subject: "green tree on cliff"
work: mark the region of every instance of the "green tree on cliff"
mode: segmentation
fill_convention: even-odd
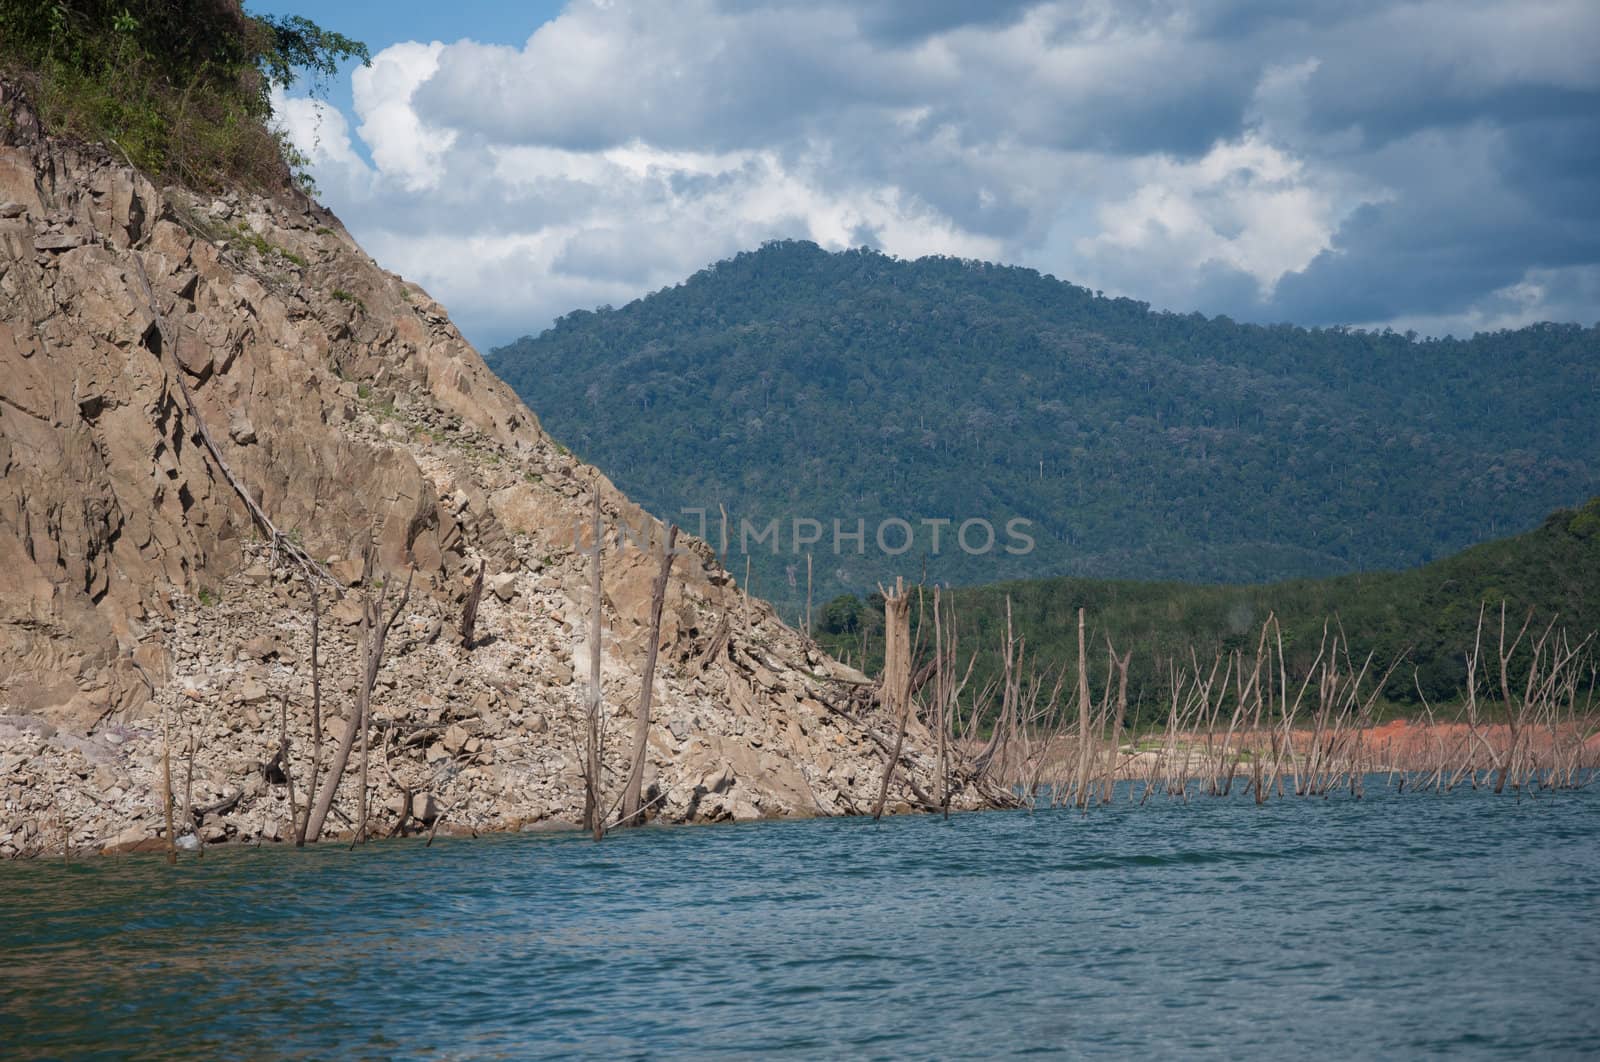
[[[370,60],[366,45],[299,16],[252,16],[231,0],[0,0],[0,73],[23,84],[50,132],[117,144],[136,165],[157,178],[202,189],[239,185],[262,191],[283,187],[293,179],[291,168],[299,159],[280,133],[269,128],[271,93],[307,76],[318,90],[346,59]]]

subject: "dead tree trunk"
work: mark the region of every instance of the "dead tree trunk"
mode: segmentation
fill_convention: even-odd
[[[287,733],[287,721],[288,695],[283,693],[280,697],[280,731],[278,753],[278,758],[286,787],[291,817],[290,822],[292,830],[298,821],[299,815],[290,760],[290,745]]]
[[[586,702],[584,764],[584,825],[598,842],[604,837],[605,825],[601,802],[601,776],[602,762],[601,739],[602,599],[603,593],[602,570],[602,535],[599,491],[596,483],[592,496],[593,559],[591,589],[592,599],[589,681]]]
[[[1499,674],[1502,698],[1509,735],[1509,744],[1506,755],[1495,775],[1493,791],[1497,795],[1503,792],[1521,737],[1522,709],[1526,703],[1525,698],[1522,707],[1514,707],[1510,687],[1510,662],[1527,631],[1532,619],[1532,612],[1524,622],[1508,652],[1505,643],[1506,626],[1506,604],[1502,600],[1501,609],[1499,649]]]
[[[198,748],[198,740],[193,726],[191,724],[187,745],[188,756],[187,761],[183,813],[183,823],[186,831],[194,833],[197,841],[202,841],[200,850],[203,856],[203,843],[198,832],[198,822],[193,809],[192,790],[194,764]]]
[[[173,804],[174,799],[172,787],[170,753],[170,727],[167,709],[163,706],[162,714],[163,726],[163,798],[165,825],[167,843],[166,854],[168,865],[176,864],[176,839],[174,831]]]
[[[355,742],[362,719],[361,703],[365,686],[364,680],[358,687],[358,706],[347,721],[345,730],[330,762],[328,774],[310,817],[307,833],[309,841],[314,843],[318,841]]]
[[[398,603],[386,617],[382,612],[387,592],[386,586],[375,600],[370,592],[370,578],[362,580],[369,584],[363,607],[363,656],[364,672],[357,688],[358,699],[357,708],[347,724],[309,823],[308,836],[313,843],[318,840],[341,781],[358,733],[367,722],[371,694],[377,679],[388,631],[408,601],[414,574],[414,568]],[[363,771],[361,801],[362,816],[366,807],[365,779]],[[370,576],[372,556],[369,550],[367,568]]]
[[[948,676],[945,664],[945,647],[942,628],[942,609],[940,589],[936,584],[933,593],[935,634],[934,645],[934,684],[935,712],[938,729],[936,755],[939,773],[938,786],[938,802],[946,819],[948,818],[950,800],[947,740],[949,728],[950,700],[947,689]]]
[[[1116,769],[1119,753],[1119,739],[1126,718],[1128,670],[1131,660],[1131,652],[1118,658],[1108,638],[1108,646],[1112,667],[1118,674],[1118,688],[1115,719],[1112,725],[1107,750],[1107,761],[1100,802],[1108,806],[1112,801]]]
[[[884,706],[891,714],[898,713],[899,719],[895,741],[885,768],[879,795],[873,811],[874,821],[881,818],[895,770],[898,764],[910,716],[910,665],[909,596],[905,592],[902,579],[897,579],[894,591],[883,591],[885,603],[885,659],[882,684]]]
[[[1091,698],[1087,670],[1085,610],[1081,606],[1078,612],[1078,689],[1079,717],[1078,728],[1079,750],[1074,796],[1079,807],[1086,808],[1089,800],[1088,784],[1089,778]]]
[[[359,723],[360,757],[358,771],[358,805],[356,826],[352,844],[365,843],[367,829],[368,807],[368,774],[370,755],[371,700],[372,685],[364,682],[357,689],[357,716]],[[373,659],[373,642],[376,632],[370,593],[363,605],[362,636],[361,641],[363,661]]]
[[[630,773],[623,799],[621,818],[617,825],[635,826],[641,823],[642,784],[648,744],[653,678],[658,652],[661,620],[671,566],[673,562],[678,528],[674,524],[667,529],[658,574],[652,593],[650,638],[636,715],[633,753]]]
[[[312,697],[311,716],[312,738],[312,754],[306,790],[307,804],[305,815],[299,819],[296,830],[295,843],[297,847],[304,847],[313,804],[317,795],[318,776],[323,748],[323,732],[321,712],[320,669],[319,649],[320,635],[320,604],[314,580],[308,579],[307,584],[310,596],[311,612],[310,634],[311,638],[310,657]]]
[[[486,562],[480,558],[480,564],[473,584],[467,596],[464,606],[459,631],[462,646],[469,650],[473,648],[475,637],[475,623],[484,585]]]

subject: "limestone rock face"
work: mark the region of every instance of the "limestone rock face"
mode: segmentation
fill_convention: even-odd
[[[194,808],[235,803],[196,824],[199,837],[288,839],[290,815],[281,773],[256,786],[285,729],[302,802],[311,741],[308,573],[286,559],[292,543],[330,575],[319,581],[324,738],[331,746],[355,705],[361,595],[413,591],[395,625],[374,698],[374,815],[411,789],[418,819],[458,828],[507,828],[579,815],[578,742],[588,664],[589,499],[598,490],[604,518],[603,683],[609,735],[608,790],[620,791],[647,641],[654,556],[630,543],[661,535],[659,524],[553,441],[420,288],[378,268],[326,210],[303,198],[202,197],[157,186],[99,149],[43,137],[16,91],[0,82],[0,765],[0,854],[145,843],[160,831],[156,785],[163,716],[174,734],[174,760],[194,759]],[[652,814],[681,819],[842,813],[871,804],[895,724],[859,695],[861,677],[816,654],[762,602],[744,600],[705,544],[681,538],[663,618],[649,747]],[[452,637],[480,560],[488,569],[471,650]],[[913,739],[904,762],[921,789],[931,787],[932,757]],[[243,490],[282,536],[276,550],[240,494]],[[356,781],[347,777],[336,808],[353,813]],[[369,543],[376,557],[371,580],[361,584]]]

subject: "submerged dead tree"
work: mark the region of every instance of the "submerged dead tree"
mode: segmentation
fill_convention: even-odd
[[[168,710],[163,703],[162,713],[163,741],[162,763],[163,767],[163,810],[165,822],[166,846],[166,860],[169,865],[174,865],[177,859],[173,809],[174,798],[172,784],[170,747],[171,743]]]
[[[601,712],[602,704],[601,672],[602,668],[602,533],[599,491],[597,483],[592,490],[592,540],[593,559],[591,589],[592,603],[590,638],[589,680],[586,699],[583,759],[584,805],[583,817],[585,829],[591,832],[596,841],[603,839],[606,829],[601,800],[602,740]]]
[[[950,781],[948,742],[951,724],[950,715],[951,698],[948,684],[951,679],[951,668],[945,663],[946,647],[943,631],[940,587],[936,583],[933,592],[935,634],[934,643],[934,708],[933,713],[937,728],[936,760],[938,773],[936,796],[944,817],[948,819],[950,799],[949,789]]]
[[[310,628],[310,661],[312,698],[311,713],[312,747],[306,790],[307,801],[304,815],[299,819],[295,834],[295,845],[302,848],[306,842],[313,804],[317,794],[318,776],[324,743],[321,710],[320,658],[320,603],[314,580],[307,579],[311,607]]]
[[[897,733],[884,772],[879,794],[873,812],[874,820],[880,819],[886,803],[888,791],[899,761],[910,716],[911,692],[910,598],[906,592],[902,578],[897,578],[894,591],[882,590],[885,604],[885,658],[882,682],[882,703],[892,717],[898,716]]]
[[[300,817],[298,809],[291,760],[291,746],[288,735],[288,694],[280,694],[279,738],[275,761],[286,788],[289,807],[291,828],[294,829]]]
[[[1112,802],[1116,771],[1119,755],[1119,739],[1126,720],[1128,674],[1132,656],[1131,650],[1119,657],[1108,636],[1107,643],[1111,671],[1116,675],[1117,689],[1114,717],[1111,722],[1106,751],[1106,760],[1100,799],[1101,805],[1108,805]]]
[[[1086,646],[1086,610],[1081,606],[1078,611],[1077,644],[1078,759],[1073,791],[1075,802],[1080,809],[1089,805],[1091,743],[1090,726],[1092,706],[1089,682]]]

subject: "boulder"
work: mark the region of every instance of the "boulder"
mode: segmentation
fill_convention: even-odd
[[[440,808],[433,794],[429,792],[423,792],[412,795],[411,814],[412,818],[426,825],[430,825],[439,817]]]
[[[149,837],[148,831],[143,826],[133,825],[125,828],[114,837],[108,840],[104,846],[105,850],[114,852],[129,851],[137,847]]]
[[[330,573],[345,587],[352,587],[358,585],[364,571],[364,564],[362,560],[355,558],[343,558],[332,561],[327,567]]]

